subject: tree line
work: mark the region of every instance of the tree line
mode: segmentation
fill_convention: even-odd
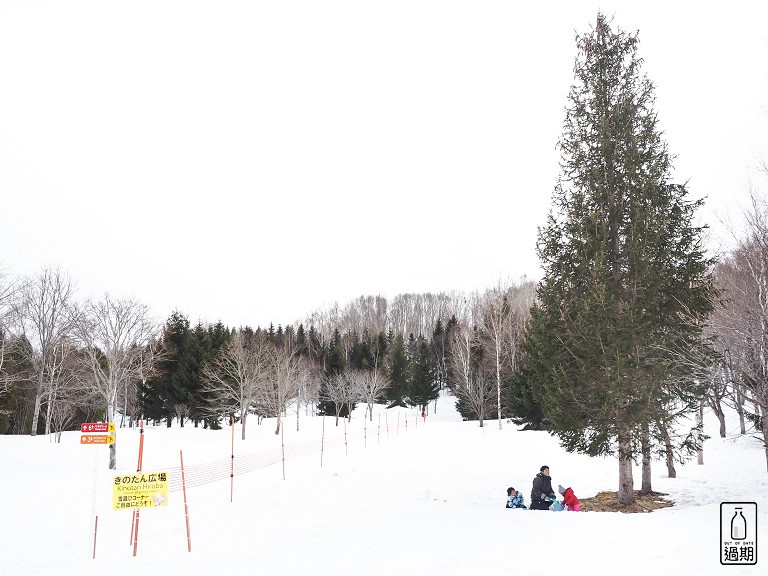
[[[372,417],[374,403],[416,407],[426,413],[443,388],[452,390],[463,417],[481,421],[497,417],[506,409],[510,378],[521,353],[520,340],[536,286],[526,279],[472,294],[408,295],[397,298],[391,307],[383,297],[357,299],[341,311],[325,315],[334,321],[305,329],[304,323],[263,327],[227,327],[221,323],[191,326],[185,314],[174,310],[162,326],[152,320],[147,307],[132,299],[115,299],[108,295],[97,301],[77,301],[73,280],[61,270],[47,268],[28,278],[15,278],[6,273],[0,280],[3,325],[0,331],[0,434],[56,434],[76,428],[81,421],[118,419],[118,427],[129,426],[141,418],[160,423],[218,428],[232,418],[240,422],[244,438],[248,417],[275,419],[277,434],[290,408],[298,427],[300,414],[347,416],[358,403],[365,402],[367,416]],[[396,331],[405,316],[396,303],[409,301],[412,325],[431,326],[427,334]],[[390,312],[373,315],[367,307],[371,303]],[[442,301],[438,316],[427,302]],[[309,316],[309,322],[322,316],[317,311]]]

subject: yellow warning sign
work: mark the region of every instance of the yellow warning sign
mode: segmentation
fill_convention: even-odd
[[[114,476],[113,485],[113,510],[144,508],[167,506],[168,500],[168,476],[166,472],[154,472],[152,473],[142,473]]]

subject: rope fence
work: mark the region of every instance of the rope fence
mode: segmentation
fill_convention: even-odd
[[[323,432],[322,438],[276,446],[256,452],[234,454],[217,460],[195,464],[184,464],[182,480],[182,466],[167,466],[161,468],[168,472],[168,488],[170,492],[180,491],[184,488],[183,479],[187,488],[199,486],[244,474],[280,463],[286,460],[318,454],[322,467],[322,454],[324,450],[336,448],[364,440],[367,448],[367,440],[375,438],[377,442],[393,433],[399,433],[401,427],[406,433],[409,427],[418,429],[420,415],[398,417],[397,424],[381,423],[370,427],[351,428],[345,425],[344,435],[327,435]]]

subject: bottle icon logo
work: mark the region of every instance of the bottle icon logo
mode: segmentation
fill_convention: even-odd
[[[741,507],[736,507],[734,515],[731,521],[731,538],[734,540],[742,540],[746,539],[747,529],[745,516],[744,518]]]
[[[721,565],[756,565],[758,558],[758,518],[756,502],[720,502],[720,542],[719,553]]]

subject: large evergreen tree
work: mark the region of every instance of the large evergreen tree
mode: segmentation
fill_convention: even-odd
[[[424,338],[419,338],[415,354],[410,364],[408,381],[407,398],[408,403],[412,405],[417,406],[424,412],[429,402],[439,397],[440,385],[435,375],[434,361],[429,344]]]
[[[390,381],[390,386],[386,389],[385,393],[390,403],[388,407],[401,406],[405,406],[404,397],[407,391],[408,379],[408,367],[409,365],[405,342],[402,334],[398,333],[394,338],[390,348],[390,353],[388,361],[388,374]]]
[[[702,345],[701,328],[712,307],[711,263],[702,254],[701,229],[693,225],[694,213],[701,203],[688,201],[686,186],[671,183],[671,158],[658,125],[653,84],[641,71],[637,35],[613,29],[604,15],[598,14],[595,27],[587,34],[577,36],[578,51],[561,140],[561,176],[553,195],[553,205],[546,224],[539,231],[537,250],[545,272],[538,289],[539,303],[528,326],[525,363],[519,371],[526,379],[521,390],[538,404],[536,418],[556,433],[566,448],[592,454],[618,454],[620,504],[633,502],[632,461],[635,447],[658,422],[669,422],[668,408],[674,400],[686,404],[700,392],[696,380],[682,371],[675,357],[679,351]]]
[[[193,338],[188,319],[185,315],[178,311],[174,311],[167,320],[162,334],[160,359],[157,364],[154,376],[139,387],[139,397],[145,417],[155,420],[165,419],[169,428],[175,416],[189,413],[196,401],[195,393],[198,388],[199,375],[195,371],[200,369],[200,350],[193,351]]]

